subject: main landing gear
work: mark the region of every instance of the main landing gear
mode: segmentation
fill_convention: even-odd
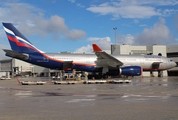
[[[161,71],[158,71],[158,77],[162,77],[162,75]],[[154,77],[153,71],[150,71],[150,77]]]

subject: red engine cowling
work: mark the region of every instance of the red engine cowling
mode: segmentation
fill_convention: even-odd
[[[120,73],[121,75],[134,76],[138,76],[142,75],[142,71],[143,71],[141,67],[139,66],[128,66],[120,68]]]

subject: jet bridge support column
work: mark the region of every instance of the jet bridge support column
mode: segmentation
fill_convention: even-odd
[[[108,67],[103,67],[102,72],[102,74],[106,74],[108,71]]]
[[[161,77],[162,75],[161,71],[158,71],[158,77]]]
[[[102,72],[102,76],[104,79],[107,78],[106,72],[107,74],[108,70],[109,72],[108,67],[103,67]]]
[[[150,77],[154,77],[153,73],[154,72],[150,71]]]
[[[63,74],[62,76],[62,71],[61,70],[59,71],[60,75],[60,79],[62,82]]]
[[[73,69],[73,79],[75,79],[76,75],[76,69]]]
[[[85,80],[88,80],[88,74],[89,73],[85,72]]]
[[[58,73],[57,79],[60,79],[60,70]]]

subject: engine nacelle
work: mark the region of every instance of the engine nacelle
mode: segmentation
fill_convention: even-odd
[[[130,76],[138,76],[142,75],[142,68],[139,66],[128,66],[120,68],[120,74]]]

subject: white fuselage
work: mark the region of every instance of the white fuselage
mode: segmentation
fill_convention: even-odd
[[[139,66],[143,68],[143,70],[148,71],[160,70],[164,70],[169,69],[176,66],[176,63],[171,60],[168,58],[162,56],[146,55],[111,55],[123,63],[124,64],[120,67],[129,66]],[[102,66],[101,66],[98,64],[96,64],[97,58],[95,54],[90,54],[68,53],[64,53],[60,54],[46,54],[49,56],[54,59],[66,61],[72,61],[76,63],[86,64],[91,65],[95,65],[96,67],[103,67],[103,63]],[[159,64],[159,67],[155,69],[153,68],[153,64],[155,63]]]

